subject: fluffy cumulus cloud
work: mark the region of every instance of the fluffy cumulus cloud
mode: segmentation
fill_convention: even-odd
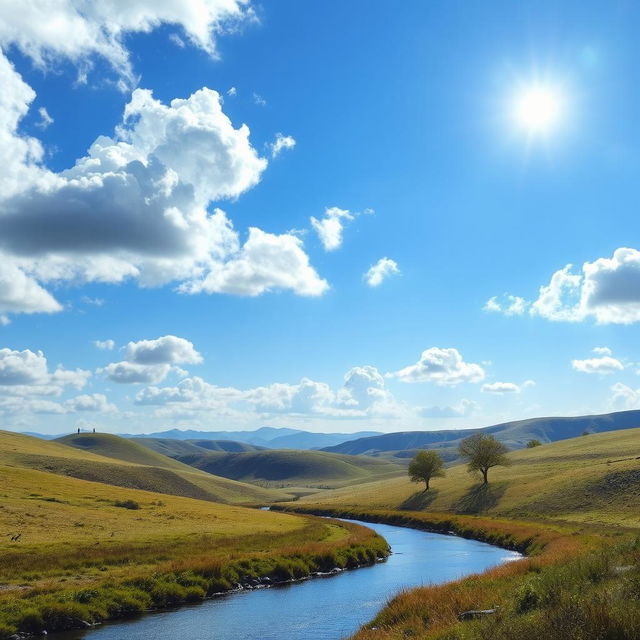
[[[312,227],[316,232],[322,244],[323,248],[327,251],[333,251],[337,249],[341,246],[343,239],[343,231],[345,223],[354,219],[354,214],[347,210],[336,207],[329,207],[322,218],[311,217],[310,220]]]
[[[498,381],[490,383],[486,383],[482,385],[481,390],[482,392],[496,395],[520,394],[523,390],[536,386],[536,382],[529,379],[520,384],[519,383]]]
[[[277,133],[274,142],[270,144],[271,154],[273,158],[277,157],[283,150],[290,150],[294,148],[296,144],[296,140],[291,136],[286,136],[281,133]]]
[[[592,318],[597,324],[630,324],[640,321],[640,251],[632,248],[618,248],[610,258],[599,258],[592,262],[585,262],[580,270],[574,270],[573,265],[568,265],[552,274],[549,284],[541,286],[536,300],[528,301],[511,295],[507,298],[517,302],[516,307],[518,311],[509,312],[513,305],[504,305],[493,297],[485,306],[488,310],[499,311],[512,315],[526,312],[554,321],[579,322]]]
[[[378,287],[387,277],[400,273],[397,263],[393,260],[387,257],[383,257],[370,267],[364,276],[367,283],[370,287]]]
[[[40,351],[32,351],[28,349],[20,351],[2,347],[0,351],[0,415],[14,417],[20,415],[37,414],[60,415],[73,411],[72,407],[48,398],[60,396],[70,390],[83,389],[92,373],[80,369],[69,370],[59,366],[52,371],[44,354]]]
[[[216,55],[216,35],[237,25],[239,21],[252,18],[253,13],[247,0],[164,0],[160,2],[145,0],[108,0],[97,2],[90,0],[57,0],[53,2],[26,2],[22,0],[4,0],[0,5],[0,46],[6,48],[13,44],[40,66],[62,57],[88,65],[90,56],[95,55],[107,59],[118,72],[126,76],[131,76],[128,52],[123,42],[127,33],[148,32],[163,24],[172,25],[179,29],[183,37],[212,56]]]
[[[259,182],[268,162],[252,146],[247,125],[235,127],[223,111],[221,95],[205,87],[186,97],[163,104],[146,89],[135,89],[112,136],[100,135],[73,167],[55,174],[43,165],[43,147],[37,139],[24,134],[18,129],[36,96],[5,56],[0,52],[0,161],[4,167],[0,179],[0,314],[60,311],[61,305],[47,290],[46,284],[60,281],[117,283],[130,278],[145,286],[157,286],[177,281],[181,292],[235,293],[249,296],[275,289],[288,289],[304,295],[318,295],[328,287],[312,268],[299,238],[288,234],[276,235],[252,228],[245,243],[222,209],[209,210],[211,202],[236,198]],[[248,4],[239,0],[200,0],[153,3],[133,0],[125,3],[62,0],[47,8],[38,6],[38,18],[28,16],[36,10],[34,3],[4,3],[0,9],[0,47],[16,46],[43,66],[58,57],[80,62],[93,53],[107,58],[122,74],[128,70],[128,54],[122,44],[125,33],[150,30],[162,23],[178,25],[188,40],[212,54],[215,50],[214,36],[229,19],[239,19],[248,12]],[[56,21],[43,19],[42,10],[55,12]],[[284,136],[279,149],[291,146]]]
[[[612,356],[611,350],[606,347],[597,347],[592,350],[598,357],[583,359],[576,359],[572,360],[572,368],[582,373],[597,374],[605,375],[615,373],[624,370],[625,366],[620,360]]]
[[[9,393],[19,395],[27,394],[44,395],[60,395],[66,386],[78,389],[83,388],[91,374],[81,369],[69,370],[59,367],[53,371],[49,371],[47,359],[41,351],[32,351],[28,349],[21,351],[14,350],[3,347],[0,351],[0,393]]]
[[[477,383],[482,381],[486,375],[482,366],[478,364],[465,362],[462,356],[457,349],[432,347],[424,351],[416,364],[410,365],[396,372],[386,374],[390,377],[394,377],[403,382],[432,382],[444,386],[453,386],[463,383]]]
[[[187,364],[198,364],[202,362],[202,357],[195,349],[193,344],[186,339],[171,335],[167,335],[153,340],[144,340],[128,343],[125,349],[125,360],[118,362],[111,363],[98,371],[105,374],[112,381],[121,384],[156,384],[164,380],[172,369],[180,373],[183,371],[174,365]]]
[[[65,406],[69,412],[93,412],[106,413],[116,411],[116,407],[108,401],[104,394],[96,393],[92,394],[88,394],[80,395],[66,401]]]
[[[505,295],[501,300],[496,296],[489,299],[484,306],[484,310],[488,312],[498,312],[503,313],[506,315],[521,315],[525,313],[529,305],[525,299],[520,297],[509,295]]]
[[[198,377],[185,378],[173,387],[150,386],[138,392],[134,402],[139,405],[157,407],[155,415],[162,417],[191,416],[208,413],[219,415],[268,415],[289,414],[299,416],[316,416],[352,418],[377,417],[396,417],[407,413],[407,409],[395,400],[385,386],[384,378],[375,367],[367,366],[353,368],[344,376],[344,384],[336,390],[326,383],[306,378],[295,384],[285,383],[274,383],[264,386],[247,389],[215,386]]]
[[[226,293],[247,296],[256,296],[272,290],[291,290],[300,295],[309,296],[319,296],[329,288],[328,282],[318,276],[302,246],[302,241],[293,234],[274,235],[252,227],[249,231],[249,236],[243,247],[232,253],[228,260],[211,270],[203,277],[181,285],[180,290],[187,293]]]
[[[198,364],[202,362],[202,356],[195,349],[193,343],[183,338],[171,335],[167,335],[153,340],[143,340],[136,342],[129,342],[126,348],[127,359],[131,362],[146,365],[169,364]]]

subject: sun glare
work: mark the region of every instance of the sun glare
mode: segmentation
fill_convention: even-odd
[[[543,86],[532,86],[523,89],[516,95],[513,112],[514,118],[518,126],[533,135],[547,133],[557,125],[562,117],[563,103],[562,95],[555,88]]]

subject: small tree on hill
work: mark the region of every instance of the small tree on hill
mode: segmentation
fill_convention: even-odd
[[[527,448],[532,448],[537,447],[542,445],[541,441],[537,439],[532,439],[527,442]]]
[[[409,465],[408,472],[411,481],[416,482],[425,482],[426,487],[424,491],[428,491],[430,487],[430,480],[434,477],[441,477],[445,475],[444,468],[444,463],[441,457],[436,451],[430,450],[424,450],[418,452]]]
[[[480,471],[483,478],[483,484],[488,484],[488,473],[489,469],[495,466],[508,466],[510,462],[507,457],[508,449],[492,435],[484,434],[477,434],[462,440],[458,448],[459,454],[467,463],[470,472]]]

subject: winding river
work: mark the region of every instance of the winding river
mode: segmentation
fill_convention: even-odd
[[[468,574],[480,572],[501,563],[519,558],[520,554],[477,541],[394,526],[361,522],[382,535],[391,545],[393,553],[386,562],[328,577],[316,578],[294,584],[230,594],[176,610],[150,614],[131,620],[112,623],[86,631],[71,632],[55,636],[57,640],[175,640],[334,640],[348,637],[363,624],[371,620],[390,598],[402,589],[450,581]]]

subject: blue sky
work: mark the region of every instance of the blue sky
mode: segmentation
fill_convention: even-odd
[[[243,429],[266,425],[334,431],[458,428],[542,415],[595,413],[640,407],[637,325],[640,320],[640,254],[637,250],[638,91],[633,80],[640,56],[635,30],[640,11],[636,3],[542,2],[370,2],[325,2],[206,0],[166,2],[162,11],[140,0],[123,5],[66,0],[51,10],[36,9],[33,2],[7,2],[0,10],[1,76],[6,97],[0,99],[0,158],[7,169],[0,183],[0,427],[55,432],[83,427],[142,433],[171,427]]]

